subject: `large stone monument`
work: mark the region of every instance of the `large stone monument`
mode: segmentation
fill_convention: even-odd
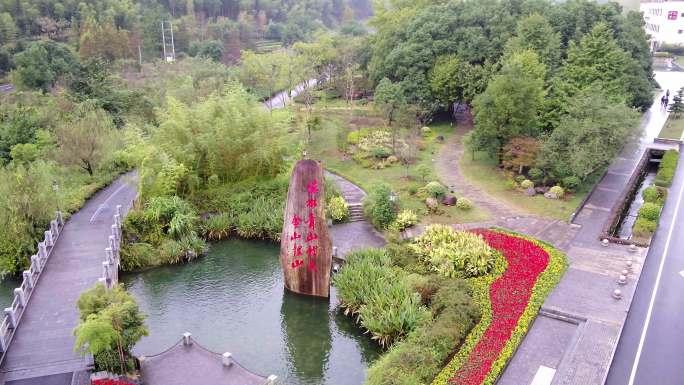
[[[325,211],[325,198],[323,170],[320,164],[313,160],[301,160],[295,165],[289,187],[281,241],[280,258],[284,276],[285,287],[292,292],[313,296],[324,297],[329,297],[330,275],[332,260],[332,245],[327,226]]]

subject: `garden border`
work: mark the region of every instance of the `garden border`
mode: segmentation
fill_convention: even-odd
[[[504,234],[529,241],[541,248],[549,255],[549,261],[547,267],[538,277],[532,289],[531,296],[510,337],[501,351],[497,359],[492,362],[490,369],[482,383],[492,385],[496,383],[519,347],[542,309],[543,303],[560,281],[568,267],[568,261],[565,254],[550,244],[532,237],[499,227],[493,227],[486,230]],[[482,326],[485,316],[475,327],[466,338],[460,349],[452,359],[442,370],[430,385],[446,385],[463,360],[467,360],[468,356],[479,342],[482,335],[487,329],[491,321],[491,313],[489,319],[486,326]],[[491,300],[489,296],[489,287],[498,278],[497,274],[487,286],[486,299],[491,312]],[[462,349],[467,347],[466,352]]]

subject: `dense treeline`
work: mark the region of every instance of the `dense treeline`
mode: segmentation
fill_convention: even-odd
[[[30,47],[32,42],[38,39],[48,39],[67,44],[83,58],[147,60],[161,58],[163,48],[161,32],[162,22],[166,22],[166,34],[170,35],[169,23],[173,24],[174,43],[176,55],[203,55],[227,62],[239,58],[241,49],[276,49],[278,44],[270,43],[263,45],[258,42],[269,40],[290,44],[299,40],[307,40],[313,31],[325,28],[342,28],[350,33],[360,33],[364,29],[356,21],[366,19],[372,12],[369,0],[313,0],[299,1],[277,0],[200,0],[166,1],[146,0],[138,1],[102,0],[79,1],[27,0],[0,0],[0,75],[19,63],[13,63],[12,56]]]
[[[387,1],[370,23],[378,32],[369,37],[369,52],[365,66],[368,76],[376,85],[396,84],[403,94],[401,99],[420,108],[424,120],[440,108],[451,109],[457,103],[470,104],[475,120],[475,129],[467,139],[473,151],[486,151],[502,165],[515,164],[517,172],[534,174],[534,183],[565,183],[571,189],[606,165],[623,145],[637,124],[634,109],[643,111],[651,105],[654,85],[650,52],[641,15],[635,12],[624,13],[617,3],[600,4],[587,0],[553,2],[545,0],[409,1]]]

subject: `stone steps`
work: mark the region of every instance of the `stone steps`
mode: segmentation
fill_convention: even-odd
[[[365,220],[363,212],[363,208],[361,204],[359,203],[353,203],[348,205],[349,211],[349,221],[352,222],[356,222]]]

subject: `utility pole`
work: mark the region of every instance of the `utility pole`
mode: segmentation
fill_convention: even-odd
[[[175,51],[175,47],[173,33],[173,28],[171,20],[169,23],[170,26],[171,42],[172,56],[174,63],[176,59]]]
[[[162,20],[161,25],[162,34],[163,46],[163,59],[166,63],[167,60],[166,45],[166,44],[164,28],[164,23]]]

